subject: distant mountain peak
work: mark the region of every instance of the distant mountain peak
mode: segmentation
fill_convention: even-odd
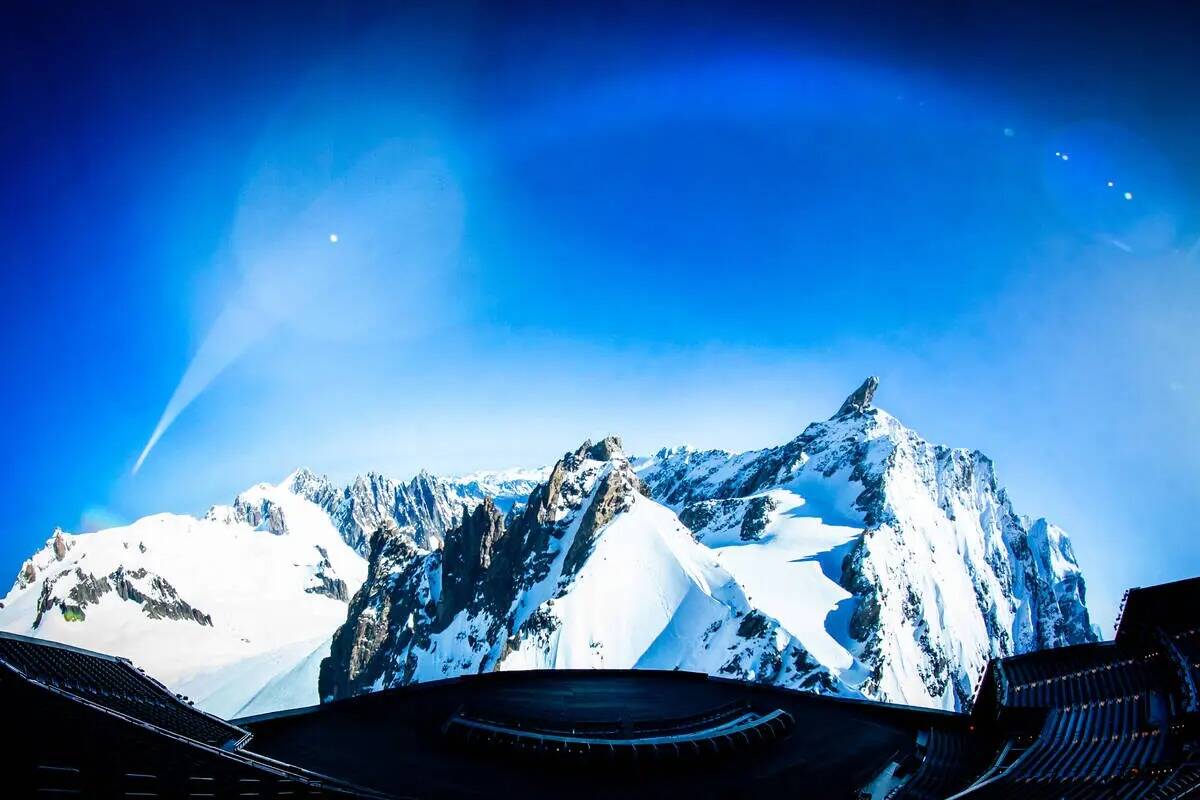
[[[609,435],[598,442],[593,442],[590,438],[585,440],[573,453],[576,459],[589,459],[595,461],[611,461],[617,459],[626,459],[620,437],[615,435]]]
[[[951,709],[965,709],[988,658],[1097,639],[1085,602],[1085,584],[1067,534],[1046,521],[1017,514],[986,455],[930,443],[872,403],[880,381],[872,375],[845,400],[837,414],[777,446],[740,453],[679,447],[630,458],[617,435],[583,442],[548,467],[481,472],[447,479],[424,471],[400,481],[372,471],[343,484],[303,468],[276,485],[258,483],[200,519],[159,514],[120,528],[78,536],[59,530],[22,567],[0,610],[0,629],[63,639],[140,658],[216,710],[246,714],[419,681],[498,669],[632,667],[688,670],[815,691]],[[211,669],[195,677],[192,654],[210,654]],[[222,677],[233,664],[240,676],[231,683]]]
[[[852,393],[848,396],[833,418],[837,418],[857,413],[862,413],[871,407],[873,397],[879,386],[879,378],[875,376],[870,376]]]

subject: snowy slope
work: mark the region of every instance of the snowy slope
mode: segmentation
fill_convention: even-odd
[[[336,633],[330,657],[321,667],[321,696],[329,698],[414,682],[499,669],[562,668],[679,668],[845,694],[855,693],[834,679],[775,621],[751,606],[742,587],[692,535],[671,510],[651,499],[614,436],[594,445],[588,442],[559,461],[522,508],[506,517],[488,500],[447,536],[445,549],[427,551],[415,547],[407,537],[377,536],[368,580],[352,604],[347,624]]]
[[[367,575],[365,551],[375,530],[384,526],[416,543],[436,547],[442,534],[493,490],[508,508],[524,500],[536,472],[479,473],[461,481],[436,478],[424,472],[404,483],[369,472],[341,488],[307,470],[299,470],[277,485],[259,484],[238,495],[231,505],[212,506],[203,519],[171,514],[152,515],[127,526],[75,536],[60,530],[23,565],[10,592],[0,605],[0,629],[128,657],[176,691],[187,695],[207,710],[228,717],[314,704],[320,663],[329,653],[332,634],[346,620],[347,604]]]
[[[1086,610],[1083,580],[1066,535],[1055,526],[1018,515],[996,480],[991,461],[978,452],[934,446],[871,403],[878,382],[872,378],[856,391],[829,421],[812,425],[786,446],[740,454],[674,448],[638,461],[637,469],[655,497],[672,506],[747,589],[756,605],[779,620],[837,676],[866,695],[890,701],[952,709],[965,707],[988,658],[1097,639]]]
[[[614,438],[567,453],[530,495],[528,504],[504,515],[490,502],[477,507],[445,535],[445,548],[427,547],[400,533],[377,534],[370,551],[370,573],[321,668],[321,697],[338,697],[400,684],[497,669],[615,667],[682,668],[822,691],[949,709],[964,708],[988,658],[1096,639],[1086,608],[1083,581],[1066,535],[1053,525],[1016,514],[985,455],[930,444],[871,402],[878,382],[872,378],[852,394],[829,421],[814,424],[784,446],[738,454],[677,448],[630,460]]]
[[[259,484],[201,518],[162,514],[106,531],[76,536],[59,531],[24,565],[0,610],[0,628],[127,656],[205,708],[228,717],[263,712],[414,682],[500,669],[557,668],[680,668],[816,691],[952,709],[965,707],[987,658],[1096,639],[1086,608],[1084,584],[1067,535],[1050,522],[1018,515],[984,454],[930,444],[871,402],[878,382],[871,378],[834,415],[781,446],[743,453],[675,448],[630,460],[615,437],[571,451],[550,469],[494,471],[447,479],[421,473],[405,482],[370,472],[343,486],[303,469],[276,485]]]
[[[365,579],[366,562],[344,542],[322,509],[282,487],[261,484],[240,495],[233,506],[215,507],[205,519],[165,514],[147,517],[127,526],[78,536],[59,531],[26,564],[0,610],[0,629],[126,656],[204,708],[226,716],[237,715],[263,686],[292,669],[324,641],[344,619],[347,599]],[[312,688],[300,693],[305,701],[316,700]],[[264,518],[246,519],[265,507],[270,511]]]

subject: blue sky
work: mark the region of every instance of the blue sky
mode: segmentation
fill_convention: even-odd
[[[57,526],[82,531],[162,510],[194,512],[304,464],[342,479],[371,468],[404,475],[423,467],[446,472],[548,462],[585,437],[617,432],[638,452],[678,443],[743,449],[780,443],[826,415],[869,373],[884,379],[878,402],[932,440],[988,452],[1021,512],[1047,516],[1072,532],[1100,623],[1109,624],[1123,588],[1200,573],[1194,509],[1200,499],[1200,352],[1195,339],[1199,253],[1195,23],[1173,6],[1025,12],[1010,5],[841,5],[835,13],[694,5],[685,17],[665,6],[547,13],[464,4],[421,13],[337,3],[168,10],[147,3],[30,14],[4,35],[2,228],[6,242],[0,300],[10,345],[2,353],[5,510],[0,567],[11,570]],[[177,413],[135,475],[132,470],[166,407]]]

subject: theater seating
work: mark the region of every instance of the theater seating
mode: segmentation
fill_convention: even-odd
[[[0,797],[123,798],[206,798],[381,798],[385,796],[242,750],[250,735],[245,730],[199,711],[132,666],[128,661],[8,634],[0,634],[0,702],[4,709],[3,759],[6,769]]]
[[[968,776],[966,770],[966,737],[959,731],[950,732],[933,729],[929,735],[922,759],[912,778],[889,794],[887,800],[941,800],[958,788]]]
[[[220,747],[236,744],[248,737],[246,732],[215,717],[201,712],[134,667],[126,660],[10,636],[0,637],[0,660],[33,682],[149,723],[186,738]]]
[[[1197,711],[1197,678],[1200,673],[1200,626],[1194,625],[1200,594],[1200,580],[1129,591],[1115,642],[1047,650],[992,662],[990,678],[983,681],[972,725],[1003,741],[990,763],[983,766],[977,779],[953,797],[965,800],[1014,797],[1058,799],[1094,798],[1167,800],[1200,795],[1200,747],[1193,714]]]
[[[1113,645],[1093,645],[1042,652],[999,661],[996,669],[1003,675],[1001,704],[1012,707],[1061,707],[1097,699],[1123,697],[1160,686],[1163,658],[1157,651],[1145,652],[1118,651]],[[1046,657],[1047,652],[1053,652],[1054,656]]]

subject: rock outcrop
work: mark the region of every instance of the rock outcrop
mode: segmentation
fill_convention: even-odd
[[[696,669],[729,676],[852,694],[774,620],[752,608],[742,590],[669,510],[654,502],[615,437],[587,443],[564,455],[523,505],[503,519],[488,500],[446,535],[445,548],[428,552],[385,530],[373,536],[369,578],[352,603],[348,620],[335,636],[330,657],[321,664],[320,695],[329,699],[422,680],[507,668],[612,666]]]

